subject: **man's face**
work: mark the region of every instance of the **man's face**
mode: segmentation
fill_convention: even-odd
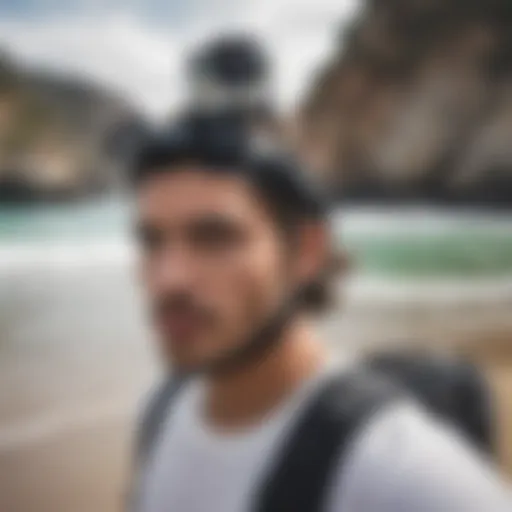
[[[198,168],[188,167],[154,175],[146,179],[138,189],[138,234],[141,246],[141,261],[143,281],[149,294],[154,320],[166,359],[181,369],[191,369],[209,362],[234,349],[248,337],[277,306],[291,286],[294,274],[284,238],[250,184],[227,174],[209,174]]]

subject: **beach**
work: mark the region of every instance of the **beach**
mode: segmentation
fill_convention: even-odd
[[[0,510],[10,512],[110,512],[120,509],[126,487],[135,417],[145,394],[155,378],[157,366],[152,349],[152,336],[145,319],[143,294],[137,283],[135,261],[127,246],[109,235],[100,240],[96,237],[77,244],[62,240],[37,245],[10,240],[0,245]],[[512,278],[492,273],[477,277],[445,276],[378,275],[356,269],[352,278],[340,284],[340,303],[331,315],[320,322],[319,327],[335,354],[356,353],[397,344],[437,346],[441,350],[454,349],[474,357],[491,378],[499,405],[499,434],[502,465],[512,474],[512,441],[506,433],[512,430]]]

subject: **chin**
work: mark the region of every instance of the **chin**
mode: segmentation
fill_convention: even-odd
[[[175,371],[186,373],[193,372],[209,366],[209,364],[216,360],[216,356],[215,351],[207,349],[209,340],[202,339],[178,340],[174,337],[168,336],[160,336],[160,354],[165,365]]]
[[[182,349],[176,349],[176,347],[167,345],[164,349],[164,363],[175,371],[186,373],[194,371],[204,365],[204,360],[191,353],[192,352]]]

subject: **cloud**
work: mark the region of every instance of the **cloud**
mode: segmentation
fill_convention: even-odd
[[[95,81],[116,89],[153,114],[177,101],[179,93],[175,86],[180,48],[171,38],[162,36],[147,28],[132,17],[121,15],[112,15],[101,19],[81,18],[48,20],[43,23],[35,20],[11,21],[0,22],[0,40],[17,56],[24,62],[65,72],[87,76]]]
[[[232,30],[250,30],[263,38],[275,61],[278,99],[283,108],[293,105],[304,90],[314,70],[332,49],[340,23],[355,7],[357,0],[334,1],[330,0],[197,0],[191,3],[197,10],[177,13],[174,21],[158,20],[158,0],[144,4],[134,0],[123,3],[124,7],[113,3],[99,15],[97,9],[86,10],[84,6],[99,4],[83,1],[77,2],[84,8],[64,16],[28,17],[24,16],[8,17],[0,21],[0,44],[4,44],[23,61],[88,76],[120,91],[153,115],[166,113],[180,102],[185,92],[181,76],[182,60],[187,48],[198,41],[221,31]],[[146,5],[146,16],[140,14],[141,5]]]

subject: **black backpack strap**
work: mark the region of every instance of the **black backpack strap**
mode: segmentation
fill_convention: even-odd
[[[183,385],[184,379],[175,377],[171,377],[158,386],[156,390],[151,397],[142,415],[135,441],[135,445],[132,480],[127,498],[127,503],[126,510],[130,512],[137,511],[141,481],[141,477],[148,460],[154,449],[162,427],[165,421],[176,396]]]
[[[180,378],[175,378],[171,377],[161,384],[154,393],[142,415],[136,439],[136,463],[140,465],[145,463],[149,457],[154,447],[162,426],[166,418],[172,404],[178,392],[182,387],[184,380]]]
[[[271,470],[263,484],[256,508],[256,512],[319,512],[324,510],[328,478],[336,466],[342,462],[354,436],[365,422],[378,410],[398,400],[404,396],[399,389],[389,382],[361,369],[330,379],[316,395],[311,404],[307,407],[289,436],[277,458],[277,465]]]

